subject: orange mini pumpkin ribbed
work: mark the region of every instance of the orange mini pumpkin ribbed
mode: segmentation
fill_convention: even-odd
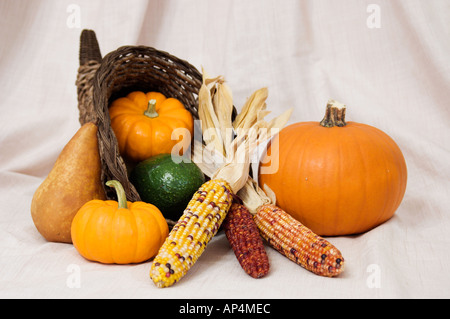
[[[349,235],[365,232],[383,223],[392,217],[402,201],[406,189],[407,171],[405,160],[399,147],[388,135],[375,127],[354,122],[345,123],[345,106],[340,107],[335,105],[336,101],[330,100],[325,118],[320,122],[304,122],[292,124],[281,131],[278,137],[278,148],[269,146],[260,168],[259,181],[263,188],[265,183],[276,194],[277,205],[316,233],[322,236]],[[272,164],[278,159],[278,171],[272,174],[261,174],[261,168]]]
[[[120,201],[106,200],[92,200],[83,205],[72,221],[71,234],[74,246],[83,257],[89,260],[107,264],[127,264],[143,262],[155,256],[168,235],[168,225],[162,214],[156,206],[143,202],[127,202],[122,187],[118,181],[109,181],[106,185],[115,187]]]
[[[156,155],[166,153],[171,153],[174,146],[180,143],[179,147],[183,150],[187,150],[192,140],[194,124],[192,115],[184,106],[180,101],[174,98],[169,98],[158,92],[150,92],[146,93],[138,91],[129,93],[126,97],[118,98],[111,103],[109,110],[111,121],[111,126],[117,138],[120,154],[126,158],[136,162],[139,162]],[[174,140],[171,135],[177,129],[184,129],[183,131],[175,132]]]

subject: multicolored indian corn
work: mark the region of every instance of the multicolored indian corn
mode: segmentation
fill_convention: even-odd
[[[257,227],[250,212],[245,206],[238,203],[233,203],[231,208],[226,217],[223,226],[227,238],[241,266],[247,274],[254,278],[260,278],[266,275],[269,271],[269,260],[265,250],[263,240],[260,235]]]
[[[338,275],[344,271],[344,259],[339,250],[326,240],[315,234],[309,229],[296,220],[281,209],[274,205],[264,205],[259,208],[255,217],[255,222],[259,229],[262,236],[269,244],[286,257],[312,272],[320,276],[333,277]]]
[[[175,226],[173,227],[164,243],[153,261],[150,272],[150,276],[157,287],[169,287],[180,280],[194,264],[203,252],[206,246],[216,233],[224,220],[227,213],[231,206],[233,200],[231,187],[226,181],[219,179],[212,179],[202,185],[199,189],[193,196],[183,214]]]

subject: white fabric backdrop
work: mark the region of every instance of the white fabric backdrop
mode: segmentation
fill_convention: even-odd
[[[450,74],[450,2],[445,0],[344,0],[337,1],[315,0],[257,0],[235,1],[205,0],[98,1],[76,0],[0,0],[0,184],[0,298],[323,298],[450,298],[450,213],[449,184],[450,137],[449,126]],[[348,105],[347,119],[376,126],[390,135],[402,149],[408,166],[408,186],[403,203],[390,221],[365,234],[330,239],[343,253],[347,261],[345,274],[332,279],[315,276],[291,262],[272,249],[268,249],[272,272],[265,278],[256,280],[246,275],[239,266],[222,232],[215,238],[194,267],[182,281],[170,289],[157,289],[148,277],[150,263],[125,266],[109,266],[85,261],[71,245],[45,242],[35,228],[30,215],[30,203],[33,193],[49,172],[61,149],[79,128],[75,81],[78,64],[79,35],[84,27],[96,30],[103,55],[123,45],[138,44],[152,46],[187,60],[199,69],[203,67],[211,75],[224,75],[233,91],[235,103],[239,108],[253,91],[264,86],[269,88],[268,107],[277,115],[287,108],[296,108],[290,122],[322,119],[327,98],[334,98]],[[80,287],[73,287],[70,280],[79,269]],[[380,9],[379,20],[374,19],[371,3]]]

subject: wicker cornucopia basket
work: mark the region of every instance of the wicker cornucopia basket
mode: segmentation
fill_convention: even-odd
[[[128,201],[139,201],[140,197],[133,185],[129,182],[126,163],[119,153],[117,140],[110,124],[109,109],[109,104],[116,98],[137,90],[146,91],[158,91],[169,97],[174,97],[181,101],[192,114],[194,119],[198,119],[198,93],[202,84],[202,75],[197,69],[187,62],[155,48],[143,46],[125,46],[121,47],[102,58],[95,32],[91,30],[83,30],[80,39],[80,65],[76,82],[81,125],[87,122],[94,122],[98,127],[98,133],[99,151],[102,164],[102,180],[104,185],[107,180],[116,179],[124,186]],[[114,191],[104,186],[107,198],[115,199]]]

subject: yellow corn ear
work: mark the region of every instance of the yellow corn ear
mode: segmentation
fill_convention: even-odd
[[[333,277],[339,275],[344,269],[344,259],[340,251],[328,241],[314,233],[277,206],[273,205],[264,205],[259,208],[255,217],[255,221],[260,231],[262,237],[274,248],[286,257],[300,265],[306,269],[320,276]]]
[[[231,206],[233,200],[231,187],[226,181],[219,179],[212,179],[202,185],[199,189],[193,196],[183,214],[177,223],[173,228],[153,261],[150,272],[150,276],[157,287],[168,287],[179,281],[195,263],[203,252],[206,246],[216,233],[224,220],[227,213]]]

